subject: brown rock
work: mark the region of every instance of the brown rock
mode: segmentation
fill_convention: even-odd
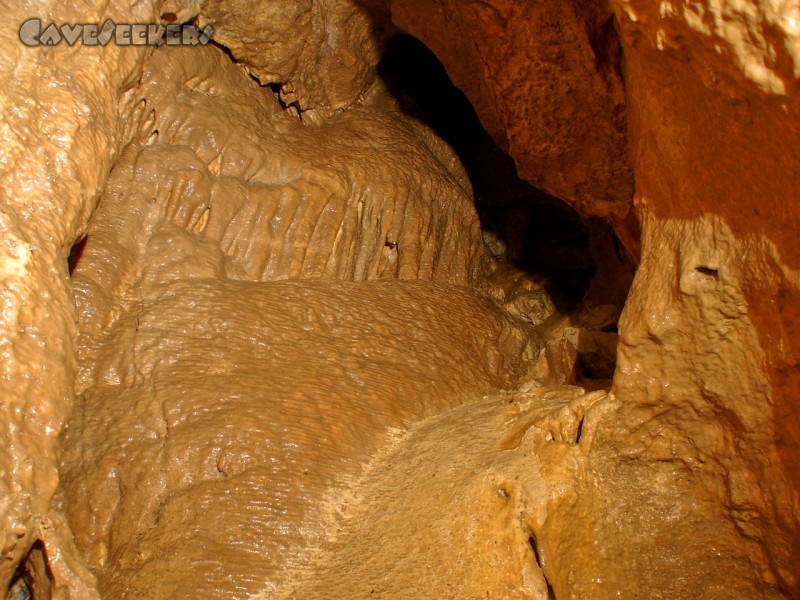
[[[401,114],[377,87],[362,106],[316,127],[308,127],[280,108],[272,94],[252,82],[216,48],[159,53],[148,63],[138,94],[154,116],[143,115],[136,141],[127,147],[112,173],[73,275],[80,326],[80,390],[85,390],[70,426],[62,469],[63,506],[76,533],[76,543],[97,575],[105,597],[243,597],[276,585],[287,562],[324,534],[323,501],[333,489],[344,488],[394,431],[483,393],[517,386],[537,350],[525,329],[489,299],[467,288],[484,264],[483,243],[463,172],[429,131]]]
[[[374,78],[374,67],[380,58],[384,36],[380,29],[389,25],[373,23],[373,19],[383,11],[370,6],[377,3],[351,0],[263,0],[255,4],[248,1],[224,1],[212,0],[203,3],[200,19],[201,25],[211,24],[215,29],[214,39],[229,49],[238,62],[263,85],[274,84],[279,85],[281,101],[288,106],[292,106],[308,120],[314,121],[333,115],[336,110],[348,107],[357,101],[365,88]]]
[[[324,501],[336,489],[346,489],[349,481],[394,432],[482,393],[515,386],[525,371],[526,335],[491,302],[466,290],[424,283],[388,281],[350,283],[317,281],[243,282],[206,279],[144,285],[128,292],[143,299],[120,315],[97,363],[102,380],[87,392],[70,427],[63,470],[66,507],[80,548],[97,572],[104,598],[175,597],[247,597],[289,576],[280,570],[325,534]]]
[[[417,424],[370,464],[344,511],[331,520],[327,543],[313,564],[297,562],[297,578],[281,588],[279,598],[354,597],[411,598],[494,598],[546,600],[553,597],[581,597],[552,576],[559,548],[548,543],[549,522],[556,506],[575,499],[574,470],[585,461],[585,450],[591,443],[595,413],[604,410],[606,391],[586,393],[580,388],[568,387],[555,390],[536,388],[523,393],[490,396]],[[572,523],[572,531],[580,530],[584,523]],[[569,544],[562,536],[557,542]]]
[[[612,379],[615,369],[618,337],[616,333],[577,328],[566,328],[563,335],[577,350],[580,372],[585,378],[594,379]]]
[[[105,597],[253,596],[516,597],[793,598],[800,595],[797,567],[800,550],[800,369],[800,244],[797,239],[799,15],[791,2],[596,2],[304,0],[250,4],[169,0],[94,11],[68,3],[45,2],[38,10],[57,22],[191,20],[214,23],[233,60],[270,88],[257,85],[219,49],[148,50],[22,47],[15,31],[31,8],[8,7],[0,57],[0,275],[2,379],[0,402],[0,585],[18,595],[96,598],[95,574]],[[513,155],[524,178],[589,215],[610,221],[627,251],[642,259],[628,297],[629,264],[608,235],[592,237],[596,273],[572,344],[539,280],[500,270],[485,255],[468,179],[455,154],[427,128],[403,115],[372,70],[391,26],[393,22],[428,43],[470,98],[491,135]],[[610,371],[614,324],[624,296],[613,392],[590,394],[569,385],[579,361],[594,353],[598,371]],[[88,229],[82,256],[75,250],[69,279],[66,255]],[[507,310],[471,288],[483,284]],[[521,391],[480,398],[480,394],[521,386]],[[508,247],[515,256],[526,241],[521,234]],[[76,367],[80,409],[72,413]],[[636,215],[629,210],[634,170]]]
[[[59,451],[59,435],[72,409],[75,362],[75,328],[66,261],[70,246],[85,230],[108,173],[123,143],[124,123],[132,111],[124,92],[136,82],[149,51],[139,48],[84,49],[63,44],[53,47],[27,47],[20,42],[18,30],[23,21],[37,16],[47,23],[99,22],[111,15],[120,22],[154,22],[158,11],[150,1],[127,5],[83,6],[79,15],[71,3],[45,2],[33,8],[25,3],[4,7],[5,26],[0,29],[0,71],[4,84],[0,96],[0,301],[5,308],[0,316],[0,350],[3,366],[3,382],[0,388],[0,466],[0,551],[0,584],[5,590],[17,566],[37,540],[44,541],[48,555],[59,558],[61,566],[70,562],[69,545],[60,546],[60,540],[70,540],[69,531],[47,532],[44,523],[62,523],[57,515],[47,516],[57,484],[56,462]],[[53,592],[92,598],[92,579],[78,569],[75,581],[58,579]]]
[[[445,65],[452,80],[469,97],[488,132],[515,160],[520,176],[545,192],[568,201],[582,213],[620,221],[629,211],[632,194],[632,176],[627,147],[624,91],[619,70],[620,54],[612,12],[604,2],[564,3],[556,0],[536,3],[513,0],[458,3],[445,0],[416,0],[392,3],[392,19],[397,26],[424,41]]]
[[[800,414],[797,410],[799,344],[795,335],[799,288],[796,273],[800,258],[796,227],[800,206],[796,199],[800,113],[797,92],[797,35],[786,12],[752,2],[683,4],[615,1],[625,50],[631,141],[637,185],[636,204],[643,221],[643,258],[620,324],[621,350],[615,388],[625,408],[619,418],[632,429],[612,433],[620,449],[632,443],[642,471],[647,462],[665,454],[690,466],[694,474],[681,502],[702,501],[704,508],[693,513],[693,530],[713,529],[730,554],[747,554],[750,585],[792,596],[800,593],[797,567],[800,550],[799,500]],[[705,563],[710,577],[721,550],[697,548],[697,564]],[[676,472],[666,479],[666,488],[686,480]],[[658,451],[653,450],[659,437],[665,440]]]

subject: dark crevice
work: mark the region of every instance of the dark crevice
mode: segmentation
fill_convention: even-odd
[[[536,539],[534,535],[530,533],[528,540],[529,544],[535,559],[537,565],[541,571],[545,582],[547,586],[548,596],[548,600],[555,600],[556,597],[552,587],[544,571]]]
[[[618,261],[622,262],[628,260],[628,256],[622,245],[621,241],[616,236],[612,236],[612,240],[614,245],[614,249],[615,255]]]
[[[48,562],[44,543],[38,539],[33,545],[25,558],[19,564],[7,590],[6,600],[35,600],[51,598],[54,578]]]
[[[582,299],[597,268],[590,251],[588,224],[568,205],[529,184],[518,176],[513,159],[502,151],[482,126],[474,108],[464,94],[451,82],[445,69],[435,56],[422,42],[408,35],[398,35],[390,41],[378,69],[379,74],[406,113],[428,125],[454,149],[466,169],[472,184],[476,206],[483,229],[490,231],[506,244],[507,259],[526,271],[550,282],[551,291],[558,308],[571,311]]]
[[[705,266],[696,266],[696,272],[704,276],[709,278],[718,279],[719,275],[719,270],[713,268]]]
[[[218,42],[212,38],[209,42],[209,45],[217,47],[220,50],[235,64],[239,64],[236,58],[228,47]]]
[[[589,32],[589,43],[595,55],[595,64],[598,71],[608,79],[613,78],[618,81],[623,81],[623,56],[622,47],[617,29],[616,18],[611,14],[602,24]]]
[[[28,584],[25,580],[24,576],[20,575],[15,575],[7,591],[6,600],[32,600],[32,593]]]
[[[74,243],[70,250],[68,257],[68,265],[69,275],[72,276],[74,271],[79,263],[87,243],[88,236],[84,236]]]
[[[277,102],[284,111],[288,111],[299,120],[303,122],[303,111],[301,106],[297,100],[286,101],[286,97],[283,92],[284,83],[271,83],[266,85],[273,93]]]
[[[302,122],[303,120],[301,107],[297,101],[285,102],[282,93],[284,82],[270,82],[264,83],[254,74],[247,69],[244,70],[250,78],[262,88],[268,89],[274,96],[275,100],[282,109],[289,112]],[[228,47],[211,38],[209,45],[214,46],[227,56],[230,61],[235,64],[241,66],[238,60]]]

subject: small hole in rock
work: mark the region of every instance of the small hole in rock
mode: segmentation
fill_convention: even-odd
[[[177,20],[177,16],[176,13],[172,12],[163,12],[160,17],[162,21],[169,23],[173,23]]]
[[[713,268],[705,266],[696,266],[696,272],[706,277],[718,279],[719,275],[719,270]]]

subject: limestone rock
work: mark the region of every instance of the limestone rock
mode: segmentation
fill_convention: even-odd
[[[630,209],[633,187],[626,135],[625,97],[619,65],[621,56],[612,13],[605,2],[564,3],[557,0],[533,3],[520,0],[491,0],[487,2],[454,3],[443,0],[392,1],[393,23],[425,42],[445,65],[452,80],[469,97],[488,132],[515,160],[520,176],[545,192],[569,202],[583,214],[622,220]]]
[[[75,361],[75,328],[66,262],[70,246],[85,230],[108,173],[120,149],[130,108],[125,102],[125,91],[135,84],[148,53],[146,49],[109,47],[95,51],[65,45],[33,48],[22,45],[17,32],[23,21],[36,16],[60,23],[89,22],[111,16],[119,22],[157,22],[159,12],[155,2],[83,6],[79,15],[71,2],[53,1],[4,5],[5,26],[0,29],[0,73],[4,82],[0,97],[0,302],[5,307],[0,315],[0,352],[3,364],[3,384],[0,388],[0,496],[4,499],[0,512],[0,536],[3,559],[0,563],[0,585],[7,587],[15,570],[35,542],[47,538],[49,555],[65,557],[70,549],[58,547],[58,540],[70,538],[68,531],[46,536],[43,528],[57,484],[56,462],[59,451],[59,434],[72,410]],[[56,581],[56,593],[93,595],[91,580],[75,581],[71,592]]]
[[[575,347],[578,356],[580,372],[585,377],[591,379],[612,379],[615,369],[618,337],[616,333],[611,332],[595,331],[583,328],[565,328],[564,337]]]
[[[605,390],[586,394],[582,388],[570,387],[554,390],[535,387],[524,392],[488,396],[479,403],[454,409],[416,425],[370,464],[347,506],[332,522],[332,528],[312,564],[297,563],[298,578],[270,597],[369,597],[406,599],[417,598],[497,598],[546,600],[553,597],[603,597],[575,594],[553,568],[558,560],[559,544],[569,544],[570,531],[580,530],[585,524],[574,522],[551,538],[553,511],[575,499],[574,477],[590,447],[597,413],[607,410],[608,400]],[[582,571],[581,559],[574,561],[571,569]]]
[[[0,403],[0,583],[12,594],[97,599],[96,574],[104,597],[274,596],[485,597],[797,598],[800,593],[800,410],[800,245],[798,238],[800,19],[794,2],[596,0],[585,1],[307,0],[244,2],[168,0],[95,6],[56,1],[6,7],[0,61],[0,352],[3,370]],[[432,47],[525,180],[612,226],[626,253],[602,232],[591,239],[597,271],[569,341],[542,281],[502,272],[503,244],[482,241],[467,176],[454,152],[426,126],[411,120],[376,77],[374,67],[395,25]],[[34,11],[56,22],[213,22],[221,47],[201,49],[23,47],[16,27]],[[569,385],[590,354],[596,372],[609,373],[617,318],[623,301],[613,389],[592,394]],[[526,241],[522,235],[506,240],[513,259]],[[641,261],[628,295],[630,266]]]
[[[381,12],[377,2],[364,2],[353,0],[264,0],[254,3],[246,0],[226,1],[211,0],[203,3],[200,18],[201,25],[211,24],[215,29],[215,40],[229,49],[236,60],[264,85],[273,84],[278,85],[282,104],[293,107],[309,121],[321,120],[355,103],[375,76],[374,67],[379,60],[384,38],[381,28],[389,25],[387,17],[385,23],[374,23],[373,19]]]
[[[323,499],[335,489],[343,489],[395,431],[487,392],[516,387],[539,350],[529,331],[487,297],[469,288],[487,261],[467,181],[454,156],[427,129],[405,117],[376,89],[362,106],[312,128],[283,111],[270,92],[255,84],[218,49],[190,49],[156,54],[146,67],[137,97],[142,107],[137,133],[112,172],[72,277],[80,326],[80,401],[65,441],[60,504],[68,514],[79,549],[96,574],[104,597],[246,597],[278,584],[287,562],[324,534]]]
[[[620,417],[630,429],[612,434],[620,448],[631,444],[642,461],[668,456],[683,461],[694,475],[682,494],[703,503],[705,514],[696,510],[694,529],[726,540],[721,555],[746,555],[752,595],[782,593],[791,597],[800,593],[797,566],[800,554],[799,497],[800,418],[797,409],[799,344],[795,334],[800,283],[797,277],[800,254],[796,229],[800,205],[796,200],[800,111],[797,89],[798,37],[789,5],[699,2],[688,5],[615,0],[624,45],[631,139],[637,183],[636,204],[643,221],[643,259],[620,322],[620,361],[615,381],[625,409]],[[719,555],[698,547],[699,557],[713,573]],[[675,472],[664,482],[684,486],[686,473]]]
[[[300,280],[263,283],[204,279],[145,285],[133,291],[143,299],[121,315],[99,358],[100,381],[80,399],[81,410],[71,422],[63,467],[64,505],[76,533],[76,542],[99,577],[104,598],[174,597],[247,597],[289,577],[281,570],[325,534],[324,499],[337,488],[345,491],[364,463],[388,441],[391,432],[473,398],[475,394],[513,387],[527,373],[524,356],[530,354],[528,336],[489,300],[466,290],[421,282],[340,282]]]

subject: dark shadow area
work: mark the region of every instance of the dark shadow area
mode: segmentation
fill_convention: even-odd
[[[74,243],[70,250],[68,258],[68,272],[71,277],[80,260],[85,249],[88,238],[88,236],[84,236]]]
[[[54,578],[48,562],[45,546],[41,540],[37,540],[33,545],[27,556],[20,563],[15,574],[10,583],[6,595],[7,600],[32,600],[52,598]]]
[[[584,296],[596,269],[591,253],[587,223],[565,203],[535,188],[518,177],[513,159],[503,152],[482,126],[469,100],[450,80],[445,69],[432,52],[420,41],[410,35],[397,35],[390,41],[378,69],[380,75],[407,113],[427,124],[455,150],[467,170],[472,183],[477,210],[484,230],[492,232],[506,244],[508,259],[530,273],[545,277],[551,284],[555,300],[565,311],[574,308]]]
[[[476,206],[486,240],[495,255],[514,264],[541,281],[545,281],[558,312],[569,315],[569,324],[561,333],[565,339],[554,341],[554,348],[561,348],[560,344],[575,348],[576,372],[580,380],[609,381],[613,376],[616,364],[617,324],[633,278],[634,267],[611,227],[597,219],[585,219],[564,202],[545,193],[519,178],[513,159],[503,152],[483,127],[470,101],[450,80],[445,68],[423,43],[410,35],[398,35],[391,39],[378,69],[379,74],[406,113],[429,126],[454,149],[466,169],[472,184]]]
[[[534,535],[530,533],[528,541],[530,548],[534,556],[537,565],[542,572],[543,577],[547,587],[548,596],[548,600],[555,600],[555,595],[551,584],[543,570],[543,566],[539,550],[537,541]]]

